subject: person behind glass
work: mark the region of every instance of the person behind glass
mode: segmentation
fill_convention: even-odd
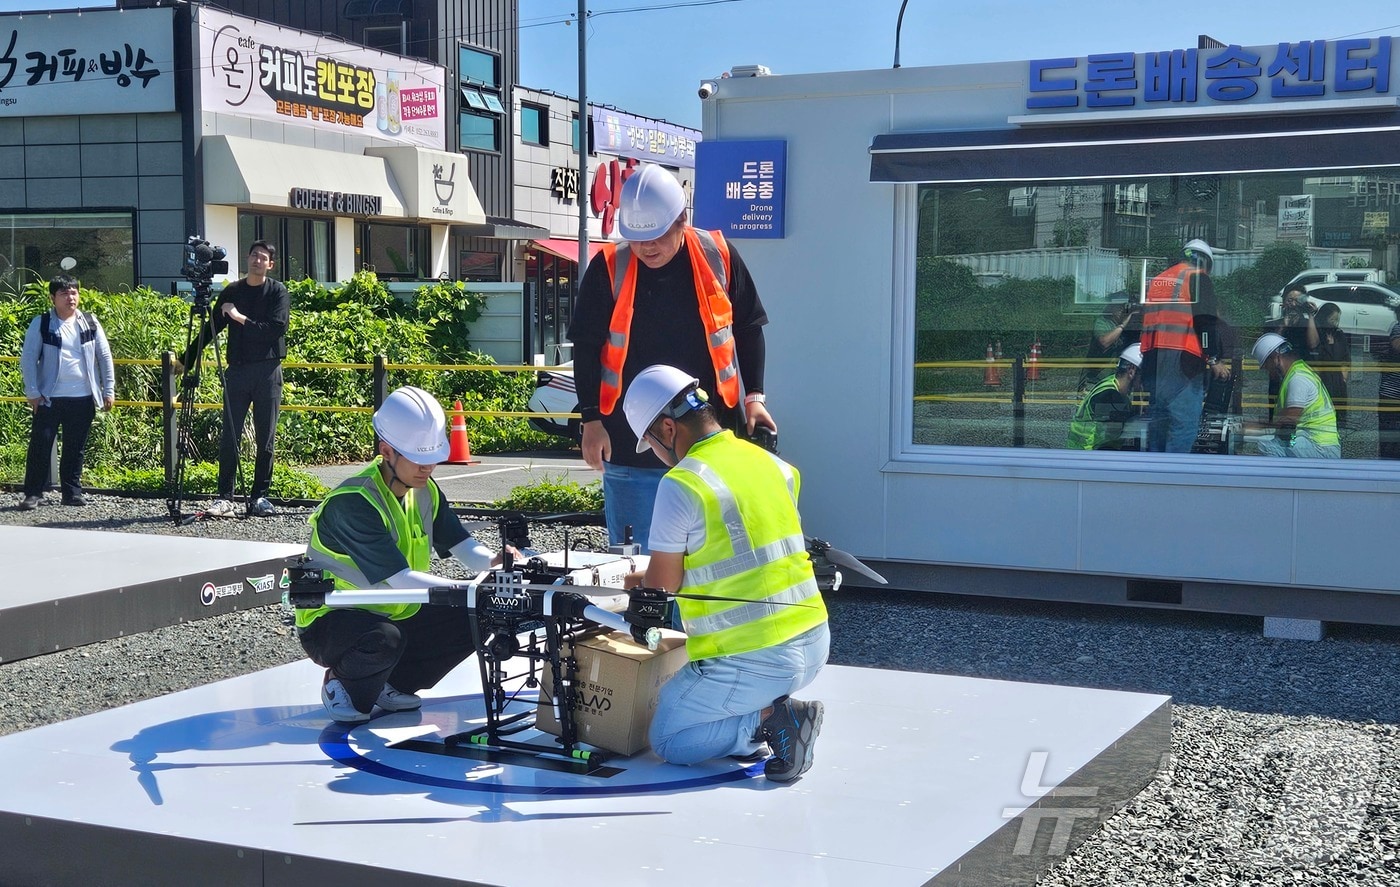
[[[1379,357],[1383,370],[1380,375],[1377,408],[1378,440],[1378,459],[1400,459],[1400,321],[1390,327],[1388,342]]]
[[[624,407],[638,450],[649,449],[668,469],[657,490],[644,587],[695,595],[676,601],[687,639],[688,662],[662,687],[648,737],[655,752],[669,763],[692,764],[726,755],[758,759],[767,745],[766,778],[782,782],[795,780],[810,768],[824,713],[822,702],[795,700],[789,695],[811,684],[827,660],[830,642],[826,608],[816,583],[797,506],[801,482],[797,470],[773,454],[723,428],[698,378],[676,367],[659,365],[642,369],[628,387]]]
[[[658,363],[671,364],[698,378],[716,395],[715,406],[725,427],[737,427],[741,405],[749,435],[760,426],[776,434],[777,425],[765,407],[764,387],[766,314],[753,281],[737,251],[718,232],[700,231],[687,224],[686,195],[679,181],[664,168],[647,163],[624,182],[618,224],[626,244],[604,244],[585,271],[568,337],[573,342],[574,370],[582,420],[582,455],[589,467],[603,472],[604,510],[611,544],[624,542],[625,527],[632,526],[634,540],[645,550],[656,489],[666,469],[646,448],[640,448],[619,407],[623,391],[643,368]]]
[[[1144,297],[1141,346],[1143,361],[1141,370],[1145,389],[1149,392],[1147,450],[1155,452],[1189,453],[1200,430],[1207,372],[1223,382],[1230,379],[1231,344],[1227,325],[1221,320],[1210,273],[1214,252],[1204,240],[1194,239],[1184,244],[1183,259],[1149,281]]]
[[[451,584],[453,580],[430,573],[432,555],[454,556],[473,573],[498,565],[502,558],[470,535],[430,475],[449,453],[445,414],[437,400],[424,390],[408,386],[393,391],[372,417],[377,440],[377,458],[330,493],[308,519],[313,531],[305,559],[310,567],[322,569],[338,589],[430,588]],[[324,708],[337,723],[356,724],[369,720],[376,708],[388,712],[417,709],[422,703],[416,691],[433,686],[476,650],[462,609],[441,605],[407,603],[296,610],[297,635],[309,658],[325,669],[321,696]]]
[[[1121,355],[1127,347],[1138,342],[1141,332],[1140,306],[1134,303],[1128,293],[1120,292],[1109,296],[1109,303],[1101,314],[1095,318],[1091,335],[1086,351],[1086,360],[1092,362],[1107,362]],[[1081,374],[1078,390],[1081,394],[1101,379],[1103,370],[1097,366],[1087,366]]]
[[[268,500],[273,470],[275,435],[283,389],[282,361],[286,355],[286,334],[289,322],[290,296],[284,284],[268,276],[275,264],[276,247],[262,240],[253,242],[247,254],[247,275],[241,280],[228,284],[219,295],[210,319],[175,366],[178,373],[191,364],[198,353],[220,330],[228,329],[225,359],[223,420],[220,440],[217,497],[205,512],[209,516],[228,517],[235,513],[233,502],[239,459],[239,443],[251,407],[253,422],[255,451],[254,474],[248,500],[248,513],[257,516],[276,515],[276,509]]]
[[[1132,392],[1136,389],[1141,358],[1140,346],[1134,342],[1121,352],[1115,374],[1102,380],[1087,393],[1077,408],[1071,421],[1066,446],[1072,449],[1095,450],[1125,450],[1124,426],[1138,416],[1139,410],[1132,400]]]
[[[1337,428],[1344,428],[1347,424],[1349,370],[1351,358],[1351,343],[1348,334],[1340,329],[1341,309],[1334,303],[1325,303],[1315,312],[1315,324],[1318,334],[1318,343],[1313,349],[1312,365],[1326,388],[1336,410]]]
[[[1311,303],[1302,287],[1295,286],[1288,289],[1283,295],[1281,317],[1265,324],[1264,331],[1277,333],[1290,343],[1292,353],[1305,359],[1311,358],[1321,339],[1314,316],[1316,307]],[[1277,401],[1279,379],[1271,376],[1269,380],[1269,397],[1271,404]]]
[[[59,468],[61,496],[64,505],[81,506],[87,502],[80,482],[86,445],[97,410],[109,411],[114,404],[114,366],[108,341],[100,323],[91,314],[79,310],[80,297],[78,280],[62,273],[49,280],[52,309],[34,318],[26,330],[20,359],[24,393],[32,413],[23,494],[18,507],[23,511],[37,509],[50,482],[52,449],[55,438],[61,431],[62,441]]]
[[[1278,395],[1270,422],[1245,422],[1245,434],[1273,434],[1257,442],[1257,450],[1263,456],[1339,459],[1341,454],[1335,411],[1330,397],[1321,380],[1304,359],[1293,351],[1292,345],[1279,333],[1264,333],[1253,345],[1253,355],[1261,369],[1280,382]]]

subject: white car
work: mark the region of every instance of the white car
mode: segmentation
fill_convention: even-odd
[[[563,372],[542,371],[537,374],[536,389],[529,401],[528,408],[530,412],[564,413],[578,413],[578,405],[574,377],[571,371]],[[580,421],[577,417],[571,419],[538,417],[529,419],[532,426],[542,432],[567,438],[577,443],[581,441]],[[572,360],[561,366],[572,367]]]
[[[1397,321],[1396,309],[1400,306],[1400,292],[1384,284],[1368,281],[1346,282],[1337,281],[1307,284],[1303,288],[1314,310],[1327,303],[1335,303],[1341,311],[1339,323],[1341,329],[1351,335],[1388,338],[1390,330]],[[1282,294],[1271,298],[1267,320],[1279,320],[1282,316]]]

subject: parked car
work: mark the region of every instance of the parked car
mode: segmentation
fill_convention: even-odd
[[[536,389],[528,403],[528,409],[532,412],[565,413],[578,413],[578,403],[574,377],[571,371],[541,371],[537,374]],[[577,443],[581,441],[581,430],[579,418],[539,418],[530,418],[531,425],[542,432],[567,438]],[[572,360],[561,366],[571,367]]]
[[[1339,324],[1342,330],[1352,335],[1388,338],[1390,329],[1397,321],[1396,309],[1400,306],[1400,291],[1378,282],[1337,282],[1307,283],[1304,288],[1307,298],[1315,310],[1328,302],[1338,305],[1341,311]],[[1266,320],[1273,321],[1282,318],[1282,292],[1271,299]]]
[[[1385,270],[1373,268],[1311,268],[1299,273],[1279,292],[1280,298],[1291,288],[1319,283],[1336,283],[1367,282],[1383,284],[1387,283]]]

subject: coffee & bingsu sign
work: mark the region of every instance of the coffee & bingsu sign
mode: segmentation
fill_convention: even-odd
[[[289,193],[288,202],[289,206],[294,209],[332,213],[342,215],[377,216],[383,213],[383,197],[376,195],[306,188],[292,188]]]

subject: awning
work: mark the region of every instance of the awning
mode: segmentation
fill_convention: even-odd
[[[373,201],[352,201],[357,208],[376,207],[375,216],[400,218],[406,215],[402,198],[384,158],[375,157],[225,135],[204,136],[200,144],[204,174],[204,201],[210,204],[249,207],[289,208],[293,191],[362,196],[378,199]],[[338,215],[366,215],[366,212],[344,211]]]
[[[454,231],[470,236],[499,239],[522,240],[532,240],[548,236],[548,229],[525,222],[513,219],[487,215],[485,223],[454,225]]]
[[[1068,179],[1142,178],[1150,176],[1335,169],[1400,165],[1400,113],[1392,109],[1385,112],[1184,121],[1176,120],[1076,126],[1051,126],[984,131],[877,134],[871,146],[871,182],[896,183],[1029,182]]]
[[[552,239],[533,239],[533,245],[543,251],[570,261],[577,262],[578,256],[578,244],[577,240],[560,239],[556,238]],[[587,244],[590,262],[605,243],[591,240]]]

